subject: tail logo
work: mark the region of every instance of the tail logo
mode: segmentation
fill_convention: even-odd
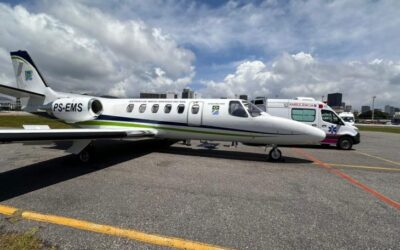
[[[32,80],[32,70],[26,70],[25,73],[25,80],[28,81]]]

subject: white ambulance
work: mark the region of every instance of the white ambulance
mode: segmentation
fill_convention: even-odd
[[[327,104],[308,97],[300,97],[293,99],[269,99],[262,97],[251,101],[263,110],[272,115],[299,121],[321,129],[326,133],[326,138],[320,143],[324,145],[334,145],[341,149],[350,150],[354,144],[360,143],[360,135],[358,129],[354,126],[343,121]]]
[[[339,117],[343,119],[342,120],[351,125],[354,125],[355,123],[355,118],[353,113],[349,112],[341,112],[340,114],[339,112]]]

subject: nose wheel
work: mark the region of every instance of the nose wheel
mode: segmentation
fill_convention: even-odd
[[[269,155],[269,160],[274,161],[281,161],[282,159],[282,154],[281,150],[280,150],[276,147],[274,147],[270,150]]]

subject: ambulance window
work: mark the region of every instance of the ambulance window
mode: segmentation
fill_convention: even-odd
[[[164,112],[166,113],[170,113],[171,109],[172,109],[172,105],[170,104],[166,104],[164,108]]]
[[[231,101],[229,104],[229,114],[233,115],[231,116],[244,117],[248,117],[248,115],[241,103],[238,101]]]
[[[139,108],[139,112],[142,113],[144,113],[146,109],[146,104],[141,104]]]
[[[133,111],[134,105],[135,104],[129,104],[126,109],[127,112],[130,113]]]
[[[264,104],[264,101],[262,100],[255,100],[254,103],[256,105],[260,105]]]
[[[346,122],[354,122],[354,119],[351,117],[342,117],[342,119]]]
[[[323,121],[335,124],[340,124],[342,123],[338,116],[333,112],[328,110],[321,110],[322,118]]]
[[[184,104],[179,104],[177,108],[177,112],[180,114],[184,112],[185,106]]]
[[[192,114],[198,114],[199,110],[199,108],[200,108],[198,104],[195,104],[193,105],[191,110]]]
[[[159,104],[154,104],[152,107],[152,111],[153,113],[157,113],[159,108]]]
[[[291,118],[296,121],[305,122],[311,122],[315,121],[316,113],[315,109],[309,109],[297,108],[293,108],[291,111]]]

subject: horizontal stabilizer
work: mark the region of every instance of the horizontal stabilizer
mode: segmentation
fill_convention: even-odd
[[[0,93],[18,98],[29,97],[36,97],[43,98],[44,100],[45,96],[42,94],[41,94],[33,92],[23,89],[16,88],[9,86],[0,84]]]
[[[22,142],[35,141],[48,141],[71,140],[75,140],[88,139],[92,140],[99,139],[114,139],[132,137],[150,137],[155,135],[149,131],[138,131],[103,129],[4,129],[0,131],[0,143]]]

